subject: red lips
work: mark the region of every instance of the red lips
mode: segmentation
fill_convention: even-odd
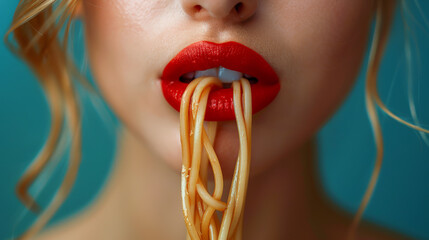
[[[179,112],[180,106],[181,98],[188,84],[180,81],[179,78],[185,73],[204,70],[221,66],[228,69],[244,73],[252,76],[258,79],[257,83],[251,84],[252,96],[252,107],[253,113],[260,111],[273,101],[279,91],[280,87],[278,76],[267,62],[263,58],[263,57],[251,49],[241,44],[234,42],[228,42],[220,44],[205,41],[201,41],[190,45],[178,53],[167,65],[164,70],[161,78],[163,94],[168,103]],[[217,121],[234,120],[235,118],[233,103],[233,93],[232,88],[213,88],[209,95],[208,103],[205,120],[210,121]]]

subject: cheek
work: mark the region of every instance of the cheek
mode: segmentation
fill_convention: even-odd
[[[157,34],[153,21],[163,17],[158,14],[165,12],[160,10],[163,1],[139,1],[133,0],[121,1],[89,0],[84,2],[84,18],[86,34],[86,42],[93,75],[106,101],[123,123],[151,149],[153,154],[160,156],[175,165],[181,161],[175,161],[180,158],[180,149],[178,115],[168,105],[161,94],[158,68],[163,65],[162,58],[154,54],[164,47]],[[162,28],[162,24],[156,26]],[[152,44],[156,42],[162,44]]]
[[[307,1],[303,0],[298,5],[285,21],[292,21],[299,18],[292,26],[290,32],[286,31],[288,44],[293,54],[291,64],[294,71],[290,80],[296,90],[292,95],[308,109],[308,114],[315,115],[314,118],[322,120],[331,114],[348,92],[356,77],[365,51],[372,14],[372,4],[368,1],[334,1],[330,0],[320,1]]]
[[[272,11],[279,9],[274,15],[279,16],[272,20],[278,23],[275,30],[280,36],[284,56],[283,67],[277,72],[282,72],[282,88],[278,97],[272,105],[267,109],[271,114],[256,116],[255,124],[252,161],[255,164],[259,163],[261,168],[265,168],[277,161],[284,160],[287,155],[291,154],[305,142],[309,140],[338,107],[349,91],[359,71],[367,43],[373,11],[372,4],[367,1],[326,1],[302,0],[300,1],[293,1],[285,7],[273,5]]]
[[[297,84],[301,90],[307,94],[300,94],[307,99],[310,108],[314,110],[314,115],[323,120],[335,110],[338,105],[348,92],[354,81],[359,70],[363,56],[367,43],[369,28],[372,14],[372,5],[367,1],[329,1],[333,4],[325,11],[317,11],[317,6],[313,6],[309,9],[304,9],[308,12],[312,12],[315,17],[310,19],[307,30],[294,41],[295,49],[302,50],[297,54],[296,63],[299,64],[298,68],[302,74],[297,78],[301,80]]]

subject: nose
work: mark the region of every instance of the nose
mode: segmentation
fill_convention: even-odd
[[[231,20],[235,22],[245,21],[254,15],[256,11],[258,3],[258,0],[181,0],[182,7],[187,14],[196,20],[206,20],[212,18],[227,20]]]

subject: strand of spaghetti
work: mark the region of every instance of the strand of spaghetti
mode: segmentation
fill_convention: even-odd
[[[201,181],[207,182],[208,161],[213,171],[214,183],[214,190],[213,197],[218,200],[220,200],[222,196],[223,190],[223,178],[222,173],[218,159],[216,154],[213,148],[213,144],[215,140],[217,128],[217,122],[212,121],[207,123],[207,134],[204,128],[203,131],[203,142],[205,150],[204,151],[207,163],[205,167],[205,171],[201,171],[202,177],[206,177]],[[214,215],[215,209],[212,207],[208,206],[205,210],[202,218],[201,231],[204,238],[206,232],[208,236],[207,239],[216,240],[218,235],[218,228],[216,222],[217,218],[214,216],[216,219],[213,219],[213,213]],[[207,185],[204,186],[207,187]]]
[[[201,217],[200,212],[202,215],[203,211],[202,206],[202,202],[200,198],[198,197],[197,196],[196,202],[197,214],[195,214],[195,227],[199,230],[201,229]],[[199,231],[199,236],[198,240],[203,239],[201,235],[201,232]]]
[[[203,92],[201,99],[201,103],[203,103],[198,109],[195,120],[193,146],[192,153],[190,174],[188,186],[188,192],[190,200],[190,214],[194,216],[195,223],[199,223],[199,212],[195,213],[197,205],[196,192],[196,184],[197,180],[198,180],[202,148],[202,143],[201,141],[203,124],[204,118],[204,114],[208,97],[208,94],[211,88],[206,88]],[[200,86],[205,79],[203,79],[198,86]],[[195,224],[197,229],[201,228]],[[196,96],[194,91],[193,97]]]
[[[209,164],[208,156],[206,151],[203,151],[201,159],[200,174],[201,181],[206,188],[207,186],[207,176]],[[217,123],[218,122],[207,122],[207,134],[209,137],[210,144],[214,142],[214,138],[216,133]],[[203,135],[205,131],[206,132],[204,128],[203,130]]]
[[[205,149],[209,157],[211,168],[212,166],[214,181],[215,185],[213,194],[213,198],[220,200],[222,196],[223,190],[223,178],[221,168],[216,154],[211,143],[212,141],[203,130],[203,140]],[[216,230],[216,236],[217,234],[217,228],[212,219],[213,214],[215,210],[213,207],[208,207],[205,212],[203,217],[202,224],[202,233],[208,232],[211,224],[213,230]]]
[[[207,219],[207,210],[206,210],[200,219],[201,219],[201,224],[200,226],[202,239],[207,240],[211,237],[209,236],[217,235],[217,227],[215,222],[213,218],[209,218],[209,221],[210,225],[208,224],[207,223],[205,227],[204,225],[205,223],[205,219]],[[209,200],[205,199],[206,200],[202,199],[212,206],[209,206],[208,211],[213,211],[214,213],[214,207],[217,208],[217,206],[215,206],[215,204],[209,202]],[[218,210],[222,211],[225,209],[226,205],[225,203],[219,202],[220,207]],[[207,196],[210,196],[208,193]]]
[[[229,234],[231,222],[234,214],[235,214],[236,200],[237,191],[239,175],[242,162],[240,161],[242,149],[240,148],[239,156],[236,164],[228,198],[227,204],[227,208],[225,211],[223,216],[219,233],[219,240],[226,240]],[[240,83],[233,82],[232,87],[233,87],[234,103],[235,108],[236,96],[238,94],[241,103],[241,90]],[[236,119],[237,121],[237,111],[235,111]],[[240,136],[240,131],[239,134]]]
[[[242,85],[243,91],[242,100],[244,107],[244,115],[245,119],[247,136],[248,146],[248,159],[247,172],[247,176],[249,176],[250,165],[251,155],[251,141],[252,119],[252,108],[251,89],[249,81],[247,79],[241,78],[240,81]],[[238,227],[235,231],[236,235],[235,233],[234,239],[242,239],[242,235],[243,223],[244,214],[241,214],[241,216],[239,222]],[[247,195],[247,185],[248,181],[246,181],[245,192],[245,198]],[[243,209],[245,206],[245,201],[243,204]]]
[[[205,109],[207,104],[207,100],[203,101],[198,99],[201,94],[206,91],[207,86],[217,85],[221,87],[220,81],[216,78],[210,77],[201,81],[199,85],[195,89],[192,100],[192,106],[193,116],[195,117],[200,116],[202,120],[204,117]],[[199,190],[199,194],[202,199],[202,203],[209,205],[213,205],[213,201],[210,201],[211,196],[208,193],[204,186],[199,179],[199,183],[197,190]],[[209,231],[204,231],[204,229],[201,233],[203,239],[209,239]],[[206,140],[210,145],[210,140],[208,138],[203,126],[202,127],[202,133],[206,136]],[[213,140],[214,140],[214,136],[216,129],[210,128],[210,129]],[[204,218],[204,213],[200,212],[200,219]],[[218,202],[220,201],[221,194],[218,199],[213,199]],[[201,160],[199,159],[193,158],[193,162]],[[201,138],[198,138],[197,142],[201,143]],[[195,133],[199,133],[196,127],[195,129]],[[221,206],[220,209],[222,210],[225,208]],[[215,209],[220,207],[215,205]],[[219,204],[223,205],[227,204],[221,203]],[[199,136],[194,135],[194,138]],[[207,193],[204,196],[204,192]],[[223,185],[223,182],[220,183]],[[217,161],[216,155],[215,156]],[[198,156],[201,157],[201,155]]]
[[[213,144],[215,140],[217,128],[217,122],[213,121],[209,121],[207,125],[207,129],[206,134],[208,138],[210,144]]]
[[[220,85],[220,84],[218,79],[213,77],[201,77],[199,82],[195,88],[195,89],[192,96],[192,116],[193,124],[196,120],[197,112],[198,109],[199,111],[200,99],[201,97],[204,89],[209,86],[214,85]],[[205,113],[206,104],[205,102],[203,111],[201,111],[201,115],[200,118],[203,122]],[[194,138],[195,140],[196,127],[197,126],[192,126],[192,129],[194,129]],[[194,179],[189,181],[191,181],[191,183],[196,183],[196,179]],[[191,148],[195,149],[194,145]],[[196,139],[199,140],[201,139]]]
[[[212,169],[213,169],[214,178],[215,186],[213,197],[219,200],[221,198],[223,191],[223,175],[221,169],[221,167],[216,154],[212,145],[210,144],[208,136],[203,131],[203,138],[205,150],[207,151]]]
[[[241,78],[240,81],[242,85],[243,91],[244,114],[246,126],[246,130],[248,139],[248,143],[250,147],[251,145],[251,140],[252,120],[252,104],[251,87],[249,82],[247,79]],[[249,147],[249,154],[248,158],[251,159],[250,155],[250,151],[251,149]]]
[[[208,207],[204,213],[202,220],[202,227],[201,229],[203,233],[208,233],[212,224],[213,224],[212,220],[214,220],[213,217],[214,211],[215,213],[215,208],[211,206],[209,207]],[[222,211],[225,210],[224,208]],[[226,203],[225,206],[226,208]],[[216,230],[217,232],[217,229]]]
[[[210,162],[211,168],[212,166],[214,181],[214,189],[213,198],[220,200],[222,196],[223,190],[223,178],[221,168],[216,154],[214,151],[213,147],[209,141],[208,136],[203,131],[203,139],[206,151],[208,154]],[[202,226],[202,232],[207,232],[209,227],[209,225],[216,230],[216,234],[217,232],[217,227],[212,223],[215,223],[211,221],[211,219],[215,209],[209,206],[204,214]]]
[[[188,196],[188,202],[189,204],[188,209],[189,219],[193,219],[191,224],[196,231],[198,230],[198,233],[195,234],[199,236],[199,231],[200,227],[197,223],[199,222],[198,217],[194,217],[194,211],[191,212],[190,209],[195,209],[195,201],[190,202],[189,197],[189,190],[186,188],[186,193]],[[195,128],[195,119],[193,119],[193,115],[191,111],[188,111],[188,113],[183,113],[188,116],[189,129],[187,135],[188,137],[193,139]],[[193,96],[195,88],[201,82],[203,78],[199,78],[201,79],[197,79],[197,83],[193,88],[190,96]],[[194,141],[190,141],[190,146],[189,151],[193,153]],[[186,104],[186,106],[190,106],[190,99],[186,98],[182,98],[182,100],[188,100]],[[187,188],[189,185],[189,174],[187,174],[186,182],[186,186]],[[200,239],[199,237],[197,238],[194,236],[191,238],[188,234],[188,239],[192,240],[193,239]],[[192,161],[191,159],[188,165],[191,165]],[[190,171],[190,169],[188,166],[188,171]],[[198,198],[197,201],[201,201]],[[186,218],[185,221],[186,223]]]
[[[216,85],[220,87],[222,86],[221,83],[218,78],[214,77],[201,77],[202,79],[195,89],[192,98],[192,108],[193,119],[195,119],[197,114],[197,110],[199,109],[199,105],[201,104],[200,99],[204,90],[209,86]],[[205,115],[205,110],[201,113]],[[207,105],[206,103],[202,105],[206,106]]]
[[[204,213],[204,203],[202,199],[198,196],[197,195],[196,200],[197,205],[196,203],[198,213],[196,218],[196,222],[195,224],[198,230],[199,229],[200,231],[201,227],[201,223],[202,217]],[[201,235],[201,230],[200,233]]]
[[[202,222],[199,222],[199,229],[205,228],[200,225],[204,223],[203,219],[205,215],[205,212],[203,212],[203,208],[206,209],[208,205],[216,208],[222,211],[226,206],[226,204],[220,201],[221,194],[218,199],[213,199],[207,191],[204,184],[201,183],[201,179],[198,177],[197,187],[197,191],[199,195],[198,199],[202,201],[199,202],[198,210],[199,218]],[[203,102],[201,98],[197,105],[196,104],[198,97],[204,89],[208,89],[206,87],[211,85],[216,84],[220,85],[220,81],[215,78],[209,78],[211,79],[206,79],[201,82],[197,87],[194,93],[193,98],[193,103],[192,105],[194,114],[192,115],[196,116],[198,114],[203,120],[205,111],[198,109],[197,114],[195,114],[196,110],[200,105],[206,107],[207,101]],[[202,126],[202,132],[204,137],[207,144],[211,145],[210,140],[207,135],[205,131],[204,126]],[[207,231],[202,230],[201,235],[202,239],[209,239],[209,232],[207,228]],[[213,135],[216,133],[212,126],[209,130],[211,135]],[[206,94],[206,90],[204,90],[203,94]],[[199,138],[200,143],[201,142],[202,138]],[[203,152],[207,154],[207,151]],[[214,136],[212,137],[214,141]],[[212,160],[214,158],[211,156]],[[216,127],[216,123],[214,126]],[[215,154],[216,160],[217,158]],[[201,168],[200,171],[201,174]]]
[[[189,120],[189,106],[190,100],[196,86],[202,79],[196,79],[189,84],[182,96],[181,104],[180,109],[180,129],[182,152],[182,161],[181,184],[181,194],[182,206],[185,223],[187,230],[188,234],[187,239],[198,239],[198,234],[194,224],[194,220],[193,215],[190,214],[190,204],[189,197],[187,189],[188,184],[189,170],[191,160],[190,157]]]
[[[216,235],[216,238],[213,239],[218,240],[218,237],[221,224],[221,220],[216,216],[218,215],[213,215],[213,217],[211,219],[209,227],[210,232]]]
[[[201,159],[201,163],[199,177],[200,180],[202,185],[206,188],[207,186],[207,175],[208,171],[209,163],[208,157],[206,151],[203,151],[202,154]],[[204,132],[204,129],[203,130]]]
[[[208,150],[204,151],[203,150],[203,155],[201,165],[200,173],[201,179],[203,184],[207,187],[206,182],[207,184],[207,177],[209,165],[209,161],[207,151]],[[205,133],[208,137],[208,140],[210,144],[213,144],[215,139],[217,127],[217,122],[213,121],[209,121],[211,122],[207,122],[207,131],[203,130],[203,145],[205,141],[204,139],[204,135]]]
[[[217,240],[218,238],[218,227],[216,223],[216,219],[218,218],[211,218],[211,220],[209,228],[209,234],[210,240]]]
[[[204,213],[204,203],[202,199],[201,199],[199,195],[196,195],[196,200],[195,198],[196,206],[196,213],[194,217],[195,221],[195,226],[199,233],[200,238],[198,239],[206,239],[206,236],[203,236],[200,230],[201,228],[201,223],[202,217]]]
[[[228,239],[241,239],[240,234],[241,236],[241,229],[239,226],[243,217],[242,210],[235,210],[234,217],[231,224],[230,231],[228,235]],[[238,125],[239,123],[239,118],[237,117],[237,113],[243,113],[244,116],[243,109],[239,109],[245,101],[245,89],[243,84],[247,83],[249,82],[245,79],[240,79],[240,83],[242,84],[243,92],[242,96],[241,97],[241,101],[238,108],[236,105],[240,99],[238,95],[236,99],[234,99],[234,108],[236,111],[236,120]],[[236,201],[236,209],[238,205],[239,207],[240,205],[243,210],[244,201],[241,205],[237,196]],[[242,167],[247,169],[249,168],[243,165],[247,165],[248,164],[241,161],[240,163]],[[240,175],[242,178],[244,173],[249,172],[240,170]],[[243,189],[245,190],[247,186],[247,184],[246,183],[244,187],[239,185],[239,189]],[[244,127],[247,134],[247,123],[245,120],[245,124]],[[241,146],[240,148],[240,152],[242,150]],[[240,136],[240,129],[239,131],[238,130]],[[236,97],[236,95],[233,96]],[[248,141],[248,136],[247,139]]]
[[[212,85],[216,84],[220,81],[213,77],[206,77],[201,80],[196,87],[192,96],[192,110],[195,121],[193,145],[191,163],[191,167],[189,176],[188,191],[190,201],[190,214],[193,215],[195,214],[195,204],[196,184],[198,179],[200,168],[200,164],[202,148],[202,133],[203,125],[207,103],[209,93]]]
[[[209,206],[219,211],[224,211],[226,208],[226,203],[223,202],[217,199],[216,199],[209,194],[206,189],[203,185],[200,180],[199,180],[196,187],[197,187],[197,191],[199,195],[203,202],[207,204]]]
[[[235,201],[235,210],[233,219],[231,225],[231,230],[235,230],[241,217],[242,212],[245,199],[245,188],[247,184],[248,178],[248,144],[248,140],[244,118],[242,108],[242,98],[240,89],[241,83],[237,81],[233,82],[233,86],[235,85],[238,87],[234,87],[234,91],[238,92],[233,94],[234,100],[234,108],[236,119],[239,136],[240,148],[240,168],[238,182],[237,195]],[[231,236],[235,231],[231,231],[229,235]]]
[[[227,208],[224,212],[221,223],[221,226],[219,232],[219,240],[226,240],[228,236],[229,228],[231,223],[232,217],[234,213],[236,192],[237,192],[238,178],[240,162],[238,158],[236,165],[235,166],[233,177],[231,184],[227,202]]]
[[[207,99],[210,88],[205,88],[214,84],[218,84],[220,82],[215,78],[209,78],[207,79],[203,79],[197,86],[193,94],[193,102],[192,106],[193,113],[192,115],[198,119],[199,118],[203,120],[204,118],[205,109],[207,104]],[[195,123],[194,134],[195,132],[194,139],[194,143],[196,147],[200,148],[201,144],[201,138],[199,135],[200,130],[199,129],[201,126],[201,130],[204,131],[203,125],[199,125]],[[198,212],[199,216],[194,219],[199,222],[196,225],[197,229],[201,229],[201,218],[203,217],[204,213],[203,214],[204,201],[202,201],[197,197],[199,201],[198,206]],[[193,155],[192,164],[193,166],[191,170],[191,177],[192,175],[192,171],[198,169],[196,167],[201,160],[201,154]],[[207,234],[203,233],[202,234],[203,239],[208,239],[208,231]],[[205,95],[196,105],[198,99],[201,94]],[[193,187],[192,182],[187,186]],[[191,210],[193,203],[191,200]],[[192,151],[195,153],[195,147]],[[197,122],[199,120],[193,119]],[[189,192],[193,192],[190,189]],[[197,150],[201,151],[200,149]]]
[[[200,232],[201,227],[200,222],[203,209],[200,207],[203,205],[201,200],[197,194],[194,198],[189,197],[190,200],[190,214],[194,220],[193,224],[194,224],[197,231],[199,237],[197,239],[201,239],[201,230]],[[192,153],[194,152],[195,134],[196,121],[195,116],[192,112],[192,104],[189,103],[191,108],[189,112],[190,126],[190,131],[189,133],[191,146],[190,147],[190,152]],[[189,173],[188,178],[187,189],[188,197],[189,195],[189,185],[190,185],[189,181],[189,177],[191,173],[192,169],[193,168],[189,168]],[[192,166],[197,160],[195,160],[192,155],[190,165]],[[192,94],[192,98],[196,97],[195,96],[195,88],[193,93]],[[201,85],[201,82],[197,83]],[[195,210],[197,210],[197,213],[195,213]],[[199,159],[198,159],[199,162],[201,160]]]

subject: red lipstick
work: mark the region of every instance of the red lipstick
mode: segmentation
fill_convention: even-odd
[[[181,51],[168,63],[163,72],[161,79],[162,90],[165,98],[170,105],[179,112],[180,106],[181,98],[188,84],[184,82],[180,81],[180,77],[186,73],[204,70],[221,66],[225,68],[255,77],[257,81],[251,84],[252,98],[252,110],[254,114],[260,111],[272,102],[277,95],[280,89],[279,78],[270,65],[266,62],[262,56],[253,50],[243,45],[236,42],[228,42],[220,44],[204,41],[199,41],[188,46]],[[213,88],[209,95],[205,120],[210,121],[219,121],[234,120],[235,118],[233,103],[233,93],[232,88]]]

